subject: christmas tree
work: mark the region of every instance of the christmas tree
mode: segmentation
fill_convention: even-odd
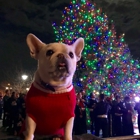
[[[101,9],[97,9],[95,4],[90,3],[88,0],[73,0],[70,5],[70,6],[65,8],[63,12],[61,25],[57,27],[56,23],[53,23],[53,27],[55,32],[56,37],[56,41],[63,42],[68,44],[72,44],[78,37],[83,37],[85,41],[85,47],[83,52],[81,61],[78,64],[74,79],[74,84],[77,89],[78,90],[82,89],[86,91],[87,95],[93,92],[96,94],[103,93],[109,96],[113,93],[123,94],[123,95],[135,93],[139,93],[140,83],[138,79],[140,75],[140,69],[139,62],[131,57],[129,48],[124,41],[124,34],[118,37],[116,36],[116,32],[113,24],[109,27],[108,19],[106,15],[102,13]],[[88,125],[90,122],[88,118]],[[88,116],[88,109],[87,114]]]
[[[124,34],[117,38],[115,29],[113,25],[110,28],[106,14],[102,13],[101,9],[96,9],[96,5],[86,0],[73,0],[70,5],[70,6],[65,8],[63,12],[61,25],[57,26],[53,23],[54,30],[56,35],[56,41],[63,42],[68,44],[72,44],[78,37],[83,37],[85,41],[85,48],[83,52],[81,61],[78,64],[77,71],[74,78],[74,83],[78,90],[80,89],[84,89],[88,95],[93,92],[97,94],[104,93],[109,96],[112,93],[129,94],[133,92],[137,93],[138,91],[139,83],[138,79],[140,71],[140,67],[138,61],[132,59],[129,48],[124,41]]]

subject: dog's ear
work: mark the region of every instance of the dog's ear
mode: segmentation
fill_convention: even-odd
[[[79,38],[75,41],[73,45],[75,49],[75,52],[77,59],[78,62],[81,58],[81,54],[84,48],[84,39],[80,37],[81,38]]]
[[[39,39],[34,35],[30,33],[30,34],[27,35],[26,41],[29,48],[30,49],[30,53],[31,57],[35,58],[36,60],[37,58],[37,56],[40,50],[45,44]]]

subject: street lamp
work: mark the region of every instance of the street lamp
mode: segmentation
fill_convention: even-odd
[[[26,82],[28,81],[26,81],[28,77],[28,75],[24,74],[21,76],[23,81],[21,86],[21,90],[24,91],[25,91],[25,86],[26,88],[27,84]]]
[[[6,87],[5,86],[6,90],[12,90],[11,84],[9,82]]]
[[[29,91],[29,88],[26,88],[26,91]]]
[[[25,81],[28,77],[27,75],[22,75],[22,79]]]

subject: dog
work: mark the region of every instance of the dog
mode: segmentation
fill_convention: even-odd
[[[63,43],[55,43],[45,44],[38,38],[33,34],[29,33],[27,37],[26,41],[29,48],[31,57],[38,61],[38,66],[36,71],[34,75],[34,79],[30,88],[27,94],[26,101],[26,111],[25,130],[23,133],[25,137],[24,140],[33,140],[35,136],[55,136],[52,140],[57,140],[61,139],[68,140],[72,140],[72,133],[74,117],[74,111],[76,103],[76,96],[74,88],[72,84],[74,73],[76,69],[77,61],[79,61],[81,57],[81,54],[84,48],[84,38],[78,38],[72,45],[68,45]]]

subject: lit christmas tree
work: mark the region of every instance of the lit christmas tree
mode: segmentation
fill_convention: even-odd
[[[140,75],[140,69],[139,62],[132,59],[128,46],[124,43],[124,34],[116,38],[116,32],[113,25],[110,28],[108,25],[108,20],[106,14],[102,13],[101,9],[96,9],[95,5],[91,4],[88,0],[73,0],[70,5],[70,6],[65,8],[63,12],[61,25],[57,26],[53,22],[53,26],[56,36],[56,41],[63,42],[68,44],[72,44],[78,37],[83,37],[85,41],[85,47],[83,52],[81,61],[78,64],[77,70],[74,79],[74,83],[78,90],[80,89],[84,89],[88,95],[93,92],[97,94],[101,93],[101,92],[109,96],[113,93],[119,93],[124,95],[134,93],[138,93],[139,91],[140,83],[138,79]]]
[[[82,89],[86,89],[88,95],[93,92],[98,93],[101,91],[108,95],[115,92],[125,94],[130,92],[131,88],[128,88],[130,84],[126,84],[127,80],[130,82],[135,83],[134,81],[137,81],[138,76],[133,76],[133,80],[130,81],[132,74],[132,68],[130,72],[130,67],[136,68],[140,68],[139,67],[138,63],[129,63],[132,62],[130,59],[131,58],[129,49],[124,42],[124,34],[117,39],[115,30],[113,25],[109,30],[107,16],[103,13],[102,13],[100,9],[96,9],[95,5],[92,4],[86,0],[76,0],[71,2],[70,6],[65,8],[63,12],[62,20],[61,26],[56,26],[55,22],[53,25],[55,32],[56,36],[56,40],[64,43],[71,44],[79,37],[83,37],[85,40],[85,48],[83,52],[83,58],[78,65],[76,77],[74,79],[75,85]],[[126,83],[125,84],[127,88],[122,87],[122,83]]]

